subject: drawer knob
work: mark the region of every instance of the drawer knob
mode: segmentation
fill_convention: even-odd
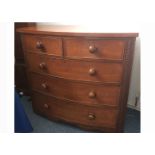
[[[91,53],[95,53],[97,50],[98,49],[94,46],[90,45],[89,48],[89,52]]]
[[[49,107],[49,105],[48,104],[44,104],[44,108],[48,109]]]
[[[45,69],[46,68],[46,64],[44,62],[39,64],[40,69]]]
[[[96,93],[94,91],[90,91],[92,92],[89,92],[89,97],[91,98],[95,98],[96,97]]]
[[[46,83],[42,83],[41,85],[44,89],[48,89],[46,88],[48,87]]]
[[[42,42],[41,41],[37,41],[36,46],[36,48],[41,49],[45,48],[44,47]]]
[[[96,117],[93,113],[89,113],[88,116],[89,121],[90,120],[94,120]]]
[[[89,75],[93,75],[92,76],[96,74],[96,70],[94,68],[90,68],[92,69],[89,69]]]

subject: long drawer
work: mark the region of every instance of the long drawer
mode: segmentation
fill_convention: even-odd
[[[78,103],[89,105],[96,105],[94,104],[113,106],[118,106],[120,93],[120,87],[118,86],[105,86],[100,84],[86,83],[77,82],[63,79],[59,78],[51,77],[34,73],[32,73],[30,74],[31,84],[31,88],[34,90],[40,91],[44,93],[48,93],[48,94],[56,97],[70,100],[74,101]]]
[[[118,114],[118,110],[116,109],[106,109],[102,107],[96,107],[86,106],[75,104],[72,102],[68,102],[61,100],[56,99],[52,97],[41,95],[42,94],[33,93],[33,107],[34,111],[50,119],[55,118],[61,119],[66,121],[68,122],[81,124],[90,126],[99,127],[106,127],[115,128],[116,126],[117,118]]]
[[[61,77],[68,79],[80,80],[85,81],[90,81],[108,83],[120,83],[122,78],[123,67],[122,63],[111,63],[95,61],[96,62],[88,61],[83,61],[70,59],[66,59],[56,58],[47,56],[40,54],[42,55],[31,53],[26,53],[26,57],[28,65],[28,69],[31,71],[49,74],[56,76]]]

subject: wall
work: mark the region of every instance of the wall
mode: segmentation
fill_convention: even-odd
[[[128,106],[135,109],[140,110],[140,38],[137,38],[135,48],[135,50],[133,64],[131,77],[130,86],[128,100]],[[135,106],[136,99],[137,97],[137,106]]]

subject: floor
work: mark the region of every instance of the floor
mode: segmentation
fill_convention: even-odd
[[[21,96],[21,101],[24,107],[30,121],[32,125],[33,129],[33,133],[89,133],[88,131],[82,130],[80,128],[72,126],[73,125],[68,125],[68,124],[49,121],[49,120],[42,117],[34,113],[32,109],[31,102],[29,101],[29,97],[23,96],[22,98]],[[140,112],[132,109],[130,108],[128,108],[128,109],[125,122],[125,128],[124,132],[127,133],[140,133]]]

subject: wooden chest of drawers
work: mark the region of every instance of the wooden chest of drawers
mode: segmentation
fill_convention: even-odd
[[[54,27],[49,27],[45,26],[39,28],[35,27],[23,28],[18,29],[21,35],[23,49],[27,66],[27,72],[32,92],[32,104],[35,112],[52,120],[61,120],[85,128],[85,129],[96,130],[104,132],[123,132],[123,128],[127,102],[129,85],[134,48],[135,40],[138,35],[137,33],[119,33],[83,32],[80,30],[75,30],[71,27],[64,26]]]

